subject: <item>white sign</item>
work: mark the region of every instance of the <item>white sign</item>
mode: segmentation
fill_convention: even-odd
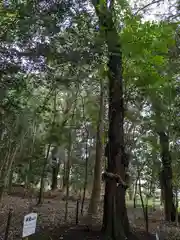
[[[31,213],[27,215],[24,218],[23,228],[23,232],[22,236],[23,238],[31,235],[35,233],[36,227],[37,217],[37,213]]]

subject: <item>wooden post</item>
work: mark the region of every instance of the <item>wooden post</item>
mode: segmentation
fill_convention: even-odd
[[[6,229],[5,233],[4,240],[8,240],[9,231],[11,222],[13,209],[11,207],[9,210],[7,222]]]

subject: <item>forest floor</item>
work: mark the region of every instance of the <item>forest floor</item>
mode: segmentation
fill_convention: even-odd
[[[25,215],[29,213],[29,208],[33,212],[37,212],[38,214],[36,233],[29,238],[29,240],[55,240],[60,239],[67,240],[71,240],[75,238],[79,240],[92,239],[92,240],[99,239],[105,239],[105,238],[100,231],[102,212],[100,210],[100,214],[96,221],[93,221],[93,225],[91,230],[87,230],[86,223],[86,217],[80,217],[78,226],[75,225],[76,219],[76,201],[69,201],[68,208],[68,214],[67,223],[64,222],[65,208],[65,202],[57,199],[45,199],[43,204],[40,206],[36,206],[36,200],[29,200],[21,197],[9,196],[5,196],[3,200],[0,205],[0,240],[4,238],[5,231],[7,223],[8,213],[10,208],[14,209],[13,210],[12,217],[10,227],[8,240],[17,240],[22,239],[22,234],[23,220]],[[150,234],[147,236],[144,231],[145,227],[142,210],[141,208],[132,209],[134,208],[130,205],[128,208],[128,214],[130,222],[132,229],[132,231],[136,233],[137,238],[133,235],[131,239],[133,240],[140,239],[144,240],[148,239],[151,240],[155,239],[155,233],[157,230],[157,226],[160,226],[162,219],[162,212],[159,210],[149,214],[149,230]],[[84,206],[84,215],[86,215],[88,204],[88,199]]]

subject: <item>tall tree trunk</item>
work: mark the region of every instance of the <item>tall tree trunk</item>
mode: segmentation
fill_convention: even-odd
[[[136,208],[136,204],[137,200],[136,202],[137,198],[137,188],[138,180],[136,180],[134,188],[134,192],[133,203],[133,207]]]
[[[44,188],[44,180],[46,171],[46,167],[48,162],[49,155],[51,147],[52,144],[50,142],[48,145],[46,156],[44,159],[44,161],[42,171],[40,183],[40,189],[38,199],[37,205],[42,204]],[[57,92],[55,88],[54,93],[54,99],[53,114],[53,118],[50,131],[50,134],[53,133],[56,117],[56,112],[57,96]]]
[[[148,197],[146,200],[146,205],[144,202],[143,196],[141,182],[139,177],[139,185],[138,183],[139,187],[139,192],[141,203],[142,208],[144,217],[144,219],[146,227],[146,231],[148,234],[148,228],[149,230],[148,223]]]
[[[71,160],[72,143],[72,137],[70,132],[69,134],[69,139],[68,154],[67,160],[66,175],[66,197],[65,202],[66,200],[65,205],[65,223],[67,220],[68,214],[68,210],[69,194],[69,187],[70,183],[69,185],[70,176]]]
[[[126,171],[128,167],[128,162],[125,158],[124,139],[124,131],[123,127],[124,119],[123,89],[122,68],[122,58],[121,47],[119,43],[119,38],[118,34],[115,29],[112,19],[106,21],[108,21],[107,43],[109,51],[109,117],[109,134],[108,139],[109,143],[108,166],[107,172],[117,174],[125,181],[125,177]],[[129,232],[129,224],[127,215],[127,211],[125,201],[126,190],[124,186],[120,184],[118,186],[115,180],[111,179],[107,179],[106,184],[106,189],[107,201],[105,202],[107,211],[105,212],[106,223],[104,227],[107,235],[108,235],[113,239],[127,239]],[[114,42],[110,42],[110,38],[114,39]]]
[[[161,154],[161,158],[162,166],[160,172],[160,179],[161,191],[164,202],[164,206],[165,220],[168,221],[172,221],[174,222],[176,218],[176,211],[173,197],[172,174],[172,161],[171,154],[169,148],[169,137],[163,122],[163,119],[161,114],[163,110],[163,106],[161,102],[161,98],[156,97],[156,99],[153,94],[151,97],[152,107],[155,113],[156,125],[156,131],[159,137],[160,142]]]
[[[10,195],[12,188],[13,177],[14,169],[14,164],[12,164],[12,165],[9,176],[8,183],[8,192]]]
[[[0,172],[0,202],[2,199],[5,186],[5,179],[7,175],[8,168],[8,164],[11,154],[12,149],[12,145],[10,140],[9,138],[8,146],[4,157],[2,161],[1,159]]]
[[[85,172],[84,181],[83,194],[81,206],[81,215],[83,215],[84,204],[86,196],[87,185],[88,181],[88,145],[89,133],[87,129],[86,130],[87,134],[86,138],[87,136],[86,143],[86,147],[85,156],[86,154],[85,163]]]
[[[175,186],[175,201],[176,215],[176,226],[180,225],[179,224],[179,219],[177,218],[179,218],[178,214],[179,216],[178,211],[179,202],[178,195],[178,188],[179,187]]]
[[[1,172],[0,179],[0,202],[2,199],[4,191],[7,186],[8,180],[12,166],[14,162],[17,152],[19,148],[19,146],[15,146],[15,147],[16,148],[9,150],[13,152],[11,153],[9,152],[6,159],[6,163],[3,168]]]
[[[163,132],[158,132],[160,140],[161,152],[162,167],[161,174],[161,185],[163,189],[162,189],[164,196],[164,202],[165,220],[168,221],[175,221],[176,217],[176,211],[174,203],[173,193],[172,180],[172,168],[171,164],[172,162],[171,155],[169,149],[169,139],[168,135],[165,132],[161,131]]]
[[[26,192],[27,194],[29,190],[31,185],[32,171],[32,158],[30,157],[29,159],[27,173],[25,181],[25,186]]]
[[[57,189],[58,181],[58,176],[60,164],[58,162],[56,165],[52,167],[52,181],[51,190],[56,190]]]
[[[6,185],[6,177],[8,174],[8,165],[9,159],[7,159],[7,163],[6,164],[2,170],[0,176],[0,202],[2,200],[4,192]]]
[[[93,186],[90,203],[89,208],[89,214],[97,214],[98,206],[100,200],[101,186],[101,180],[102,162],[102,158],[103,146],[102,139],[103,129],[104,103],[104,94],[103,81],[101,78],[101,84],[100,82],[101,87],[100,94],[100,104],[98,122],[97,127],[96,146],[96,156],[94,170],[94,175]]]
[[[66,166],[67,168],[66,163],[64,159],[63,168],[63,174],[62,187],[63,194],[66,188],[66,184],[67,186],[66,181]]]
[[[39,192],[37,205],[42,204],[43,199],[44,187],[44,181],[46,169],[48,159],[50,151],[51,145],[52,144],[49,144],[47,150],[46,156],[44,160],[42,172],[41,177],[40,184],[40,188]]]
[[[105,203],[104,209],[107,209],[104,213],[104,220],[103,227],[105,231],[107,236],[111,239],[116,240],[120,239],[123,240],[127,239],[129,235],[129,224],[125,200],[126,190],[125,185],[121,183],[126,181],[126,171],[129,165],[128,160],[125,156],[124,141],[124,130],[123,126],[124,122],[124,112],[123,89],[122,62],[122,56],[121,47],[119,39],[119,35],[116,29],[115,25],[113,21],[113,15],[112,11],[113,7],[113,1],[109,1],[109,7],[103,2],[92,0],[99,18],[100,30],[103,31],[108,48],[109,56],[108,66],[109,68],[108,72],[109,84],[109,113],[108,152],[108,167],[107,172],[111,173],[115,176],[116,173],[120,177],[122,181],[118,184],[114,178],[106,178],[105,199]]]
[[[28,193],[28,191],[29,191],[31,187],[32,177],[32,164],[33,156],[32,158],[34,151],[35,142],[36,134],[36,123],[34,120],[32,130],[33,137],[32,142],[30,149],[30,156],[28,161],[27,172],[25,179],[25,187],[26,191],[24,191]]]

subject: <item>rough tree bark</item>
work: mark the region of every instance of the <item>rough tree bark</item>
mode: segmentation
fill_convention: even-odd
[[[46,156],[44,159],[44,161],[42,171],[40,183],[40,190],[39,192],[37,205],[42,204],[43,199],[44,185],[44,180],[46,172],[46,168],[48,161],[49,156],[51,147],[52,146],[51,142],[48,144]],[[57,97],[57,93],[55,89],[54,94],[54,99],[53,114],[53,118],[51,127],[50,132],[51,130],[50,134],[51,133],[53,132],[56,118],[56,109]]]
[[[51,145],[52,144],[49,144],[47,150],[46,157],[44,159],[43,167],[41,176],[40,185],[40,189],[39,191],[37,205],[38,205],[42,204],[43,200],[44,186],[44,181],[46,169],[48,159],[50,151]]]
[[[66,197],[65,201],[66,199],[65,206],[65,223],[67,220],[68,215],[68,211],[69,195],[70,179],[70,175],[71,161],[72,144],[72,137],[71,132],[69,133],[68,148],[67,164],[66,171]]]
[[[52,191],[56,190],[58,186],[57,187],[58,183],[58,176],[60,164],[58,162],[56,165],[52,167],[52,182],[51,189]]]
[[[103,145],[102,141],[103,127],[104,106],[104,96],[103,79],[101,79],[100,82],[101,87],[100,94],[100,104],[98,120],[97,128],[96,145],[96,156],[94,170],[94,177],[93,186],[90,203],[88,212],[93,215],[97,214],[98,208],[98,204],[100,200],[101,186],[101,179],[102,163]]]
[[[151,97],[152,107],[154,111],[155,115],[156,127],[156,133],[158,134],[160,142],[161,154],[161,158],[162,166],[160,172],[160,181],[162,197],[164,201],[164,206],[165,220],[168,221],[172,221],[174,222],[176,218],[176,211],[173,197],[172,174],[172,160],[170,151],[169,146],[169,137],[167,132],[166,131],[166,126],[164,126],[163,118],[162,114],[163,110],[163,105],[161,102],[161,98],[153,94],[149,97]]]
[[[10,194],[12,189],[13,176],[14,170],[14,164],[12,164],[12,169],[11,167],[10,173],[8,179],[9,177],[8,182],[8,194]]]
[[[106,4],[106,1],[92,0],[92,2],[96,10],[96,13],[99,19],[100,30],[103,32],[108,49],[109,57],[108,63],[109,71],[108,69],[109,89],[109,121],[108,144],[108,167],[107,172],[119,175],[123,181],[126,181],[126,171],[128,167],[128,160],[125,156],[124,141],[124,131],[123,127],[124,119],[123,87],[122,66],[122,58],[121,47],[119,39],[119,35],[116,29],[112,14],[113,5],[113,1],[111,1]],[[110,178],[106,178],[105,196],[104,207],[104,218],[103,229],[106,233],[109,238],[115,240],[119,239],[124,240],[128,238],[129,234],[129,224],[125,200],[126,189],[124,185],[120,183],[118,185],[116,179]]]
[[[86,139],[87,137],[86,141],[86,145],[85,156],[86,154],[85,161],[85,171],[84,182],[83,193],[81,205],[81,215],[83,215],[84,203],[85,203],[86,193],[88,181],[88,161],[89,157],[88,150],[88,143],[89,135],[89,131],[90,130],[86,129]]]
[[[61,150],[61,147],[58,145],[57,145],[52,149],[51,153],[52,159],[52,173],[51,190],[53,191],[57,189],[58,187],[58,177],[60,166],[61,160],[63,157]]]
[[[66,170],[67,172],[66,168],[66,166],[67,168],[66,163],[64,159],[63,168],[63,178],[62,182],[63,180],[62,186],[62,190],[64,194],[66,187],[67,184],[66,181]]]
[[[171,164],[172,162],[171,155],[169,149],[169,139],[168,135],[165,132],[161,131],[163,132],[158,132],[158,133],[160,140],[161,151],[162,169],[160,174],[161,176],[161,184],[164,200],[163,198],[164,202],[165,220],[168,221],[175,221],[176,219],[176,209],[174,203],[173,193],[172,180],[172,168]]]

